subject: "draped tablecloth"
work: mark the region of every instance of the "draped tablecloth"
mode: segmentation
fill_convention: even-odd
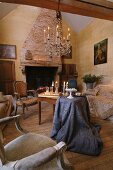
[[[99,125],[95,125],[90,122],[90,115],[89,106],[87,100],[88,99],[84,96],[77,97],[79,96],[76,97],[72,99],[69,99],[65,97],[59,97],[56,103],[55,112],[54,114],[53,125],[51,133],[51,138],[57,141],[58,142],[62,141],[66,142],[67,146],[67,149],[74,152],[86,154],[91,155],[97,155],[101,152],[103,144],[101,139],[99,135],[100,127]]]

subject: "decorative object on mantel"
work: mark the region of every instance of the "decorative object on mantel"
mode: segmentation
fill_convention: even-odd
[[[97,83],[101,81],[102,77],[101,75],[99,76],[88,74],[84,75],[82,78],[84,83],[86,83],[86,88],[88,89],[92,89],[94,87],[94,83]]]
[[[25,66],[21,66],[19,67],[23,75],[24,73],[25,75]]]
[[[56,23],[57,23],[55,35],[55,40],[54,37],[51,36],[55,34],[53,33],[51,33],[49,25],[47,31],[45,28],[44,31],[44,38],[45,50],[50,57],[55,56],[70,56],[72,50],[71,41],[70,43],[70,38],[71,34],[70,33],[70,29],[68,28],[67,36],[66,40],[64,36],[63,38],[62,23],[62,16],[60,10],[59,12],[60,1],[60,0],[58,2],[58,10],[56,12]]]
[[[100,64],[107,63],[107,45],[108,39],[106,39],[94,45],[94,65]]]
[[[27,50],[25,54],[25,59],[28,60],[32,60],[32,54],[30,50]]]

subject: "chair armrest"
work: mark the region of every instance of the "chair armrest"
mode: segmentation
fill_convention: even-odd
[[[12,120],[16,121],[15,122],[15,125],[17,130],[22,133],[28,133],[28,131],[24,130],[23,129],[20,125],[19,119],[21,115],[17,115],[15,116],[11,116],[3,118],[0,119],[0,125],[8,122]]]
[[[17,116],[10,116],[3,118],[0,119],[0,124],[4,123],[9,122],[9,121],[14,119],[20,117],[20,115],[15,115]]]
[[[59,161],[63,161],[64,163],[64,160],[60,160],[59,157],[59,155],[62,155],[64,150],[66,149],[66,144],[63,142],[61,142],[55,146],[51,147],[48,148],[41,151],[37,153],[22,159],[17,161],[15,165],[14,164],[14,168],[15,170],[22,169],[26,170],[30,168],[34,169],[38,167],[42,166],[47,163],[54,159],[54,158],[58,158],[57,159],[56,165],[58,162],[58,167],[59,165],[58,161],[59,163]],[[71,166],[66,167],[66,166],[65,164],[65,168],[63,167],[60,169],[67,169],[67,170],[71,169]],[[62,163],[61,164],[62,166]]]

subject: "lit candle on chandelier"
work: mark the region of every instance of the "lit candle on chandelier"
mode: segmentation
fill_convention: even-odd
[[[56,37],[59,37],[58,27],[59,27],[57,24],[56,31]]]
[[[46,43],[46,30],[44,28],[44,43]]]
[[[70,32],[70,28],[68,28],[68,32]]]
[[[68,28],[67,40],[70,40],[70,36],[71,36],[70,32],[70,28]]]
[[[50,36],[50,27],[48,25],[48,37],[47,37],[49,40]]]

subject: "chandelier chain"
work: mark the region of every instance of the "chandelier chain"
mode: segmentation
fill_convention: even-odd
[[[56,12],[56,25],[57,23],[56,28],[56,32],[52,34],[50,34],[50,27],[48,26],[47,34],[46,36],[46,31],[44,28],[44,39],[45,47],[45,51],[47,54],[48,55],[51,57],[57,56],[61,57],[61,56],[70,54],[71,50],[70,34],[70,30],[68,27],[67,38],[63,37],[62,19],[62,16],[60,10],[59,11],[60,5],[60,0],[58,2],[58,10]],[[54,37],[50,37],[50,35],[55,35],[55,40]]]

